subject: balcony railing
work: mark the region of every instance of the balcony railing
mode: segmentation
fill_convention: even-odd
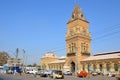
[[[91,52],[85,51],[80,52],[84,55],[90,55],[90,53]]]
[[[68,51],[67,56],[75,56],[76,52],[69,52]]]

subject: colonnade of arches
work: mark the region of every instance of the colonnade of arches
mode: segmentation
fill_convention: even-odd
[[[104,73],[104,74],[108,74],[110,72],[115,72],[116,74],[120,74],[120,63],[118,61],[114,62],[109,62],[111,63],[102,61],[97,63],[92,62],[94,63],[90,62],[92,63],[88,63],[86,62],[82,63],[82,70],[88,71],[87,72],[92,71],[99,72],[97,71]]]

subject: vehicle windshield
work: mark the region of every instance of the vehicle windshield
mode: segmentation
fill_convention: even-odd
[[[62,75],[62,71],[57,71],[54,73],[61,75]]]

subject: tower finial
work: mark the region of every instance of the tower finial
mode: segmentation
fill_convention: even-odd
[[[81,9],[77,4],[74,8],[73,12],[72,13],[72,17],[71,15],[70,21],[77,19],[81,19],[86,21],[86,19]]]

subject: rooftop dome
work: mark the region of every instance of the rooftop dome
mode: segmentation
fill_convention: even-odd
[[[49,52],[45,54],[42,58],[50,57],[51,58],[57,58],[57,57],[54,53],[50,52]]]
[[[70,21],[77,19],[81,19],[86,21],[86,19],[80,7],[79,6],[75,6],[73,12],[72,13],[72,17],[71,15]]]

